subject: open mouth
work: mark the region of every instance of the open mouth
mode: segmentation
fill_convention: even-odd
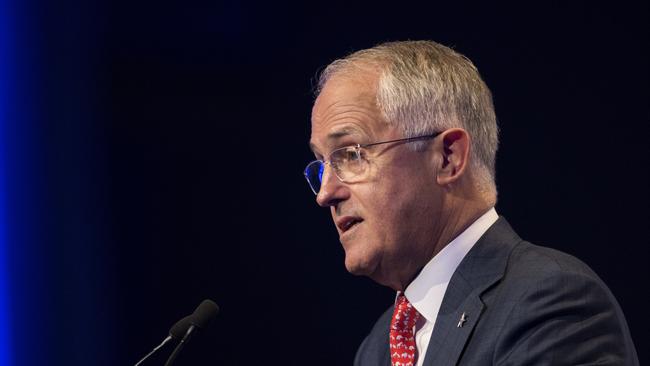
[[[363,222],[363,219],[356,217],[347,216],[342,218],[337,222],[337,226],[342,233],[348,231],[360,223]]]

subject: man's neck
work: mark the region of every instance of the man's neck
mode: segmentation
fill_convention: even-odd
[[[461,201],[451,205],[449,210],[441,214],[445,219],[440,219],[436,222],[437,230],[435,233],[438,239],[432,247],[419,258],[421,263],[413,273],[410,273],[408,277],[404,278],[390,287],[399,291],[404,291],[409,284],[415,279],[425,265],[436,255],[480,217],[493,207],[484,202],[470,201]]]

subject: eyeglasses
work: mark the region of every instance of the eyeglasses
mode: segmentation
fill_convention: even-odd
[[[367,149],[379,145],[398,142],[407,143],[427,139],[433,139],[442,132],[437,132],[432,134],[400,139],[372,143],[363,145],[359,144],[343,147],[332,151],[326,159],[322,160],[314,160],[307,165],[304,171],[304,175],[312,191],[317,195],[321,188],[325,165],[329,165],[333,170],[338,179],[344,183],[352,183],[363,179],[368,170],[369,164]]]

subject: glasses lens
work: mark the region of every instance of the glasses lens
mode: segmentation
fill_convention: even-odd
[[[363,150],[357,146],[352,146],[340,149],[333,152],[330,158],[332,164],[341,180],[349,182],[362,175],[363,175],[366,169],[366,160],[363,156]]]
[[[308,164],[305,169],[304,174],[313,192],[317,195],[320,190],[324,168],[324,162],[317,160]]]

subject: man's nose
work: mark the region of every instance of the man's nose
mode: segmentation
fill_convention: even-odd
[[[322,207],[328,207],[336,204],[336,203],[346,199],[349,197],[349,191],[347,185],[339,180],[329,163],[325,168],[322,177],[321,186],[316,198],[317,203]]]

